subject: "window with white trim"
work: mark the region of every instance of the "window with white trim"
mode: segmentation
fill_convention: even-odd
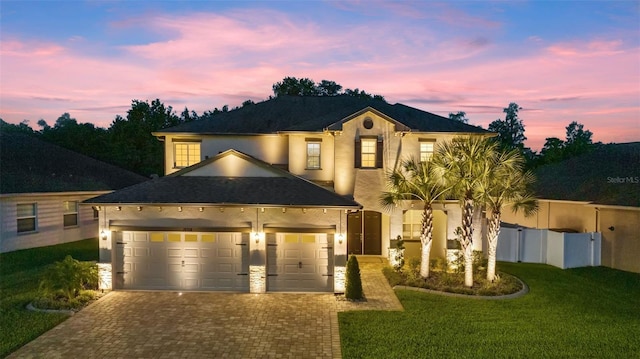
[[[201,155],[200,142],[175,142],[174,145],[174,168],[182,168],[187,167],[200,162]]]
[[[17,233],[34,232],[37,228],[37,203],[27,203],[25,204],[17,204],[17,211],[16,215],[17,221]]]
[[[321,155],[321,142],[307,142],[307,154],[306,169],[321,169],[320,153]]]
[[[377,139],[373,138],[361,138],[361,168],[376,168],[376,155]]]
[[[63,223],[64,227],[72,227],[78,225],[78,201],[63,201],[63,208],[64,212],[63,217]]]
[[[429,160],[430,160],[433,155],[434,151],[434,142],[429,142],[424,141],[420,142],[420,162],[425,162]]]

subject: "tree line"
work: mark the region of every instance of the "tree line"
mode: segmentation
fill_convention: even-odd
[[[18,132],[40,137],[42,139],[72,150],[146,176],[164,173],[162,143],[151,133],[187,122],[211,119],[217,115],[255,104],[252,100],[246,100],[240,105],[230,110],[228,105],[198,114],[186,108],[178,115],[171,106],[167,106],[158,99],[151,101],[133,100],[125,117],[117,115],[108,128],[97,127],[90,123],[80,123],[68,113],[64,113],[51,125],[41,118],[37,124],[39,128],[35,130],[25,121],[16,125],[0,120],[0,130],[4,132]],[[523,108],[512,102],[504,111],[505,119],[497,119],[490,124],[488,129],[497,133],[496,139],[503,148],[519,150],[527,161],[527,168],[532,168],[544,164],[556,162],[591,150],[594,145],[591,140],[592,133],[575,121],[568,126],[565,141],[555,137],[548,138],[539,155],[525,146],[524,125],[517,113]],[[272,85],[273,94],[270,98],[282,96],[333,96],[344,95],[385,101],[383,96],[356,89],[345,89],[334,81],[324,80],[317,83],[308,78],[286,77]],[[465,123],[470,122],[465,113],[461,111],[456,113],[450,113],[448,118]]]

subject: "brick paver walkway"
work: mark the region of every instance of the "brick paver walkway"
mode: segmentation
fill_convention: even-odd
[[[402,310],[402,306],[381,273],[383,259],[364,257],[360,260],[363,286],[367,301],[355,303],[337,299],[333,294],[290,294],[286,293],[252,294],[206,293],[144,292],[112,292],[12,354],[8,358],[341,358],[337,312],[348,310]]]

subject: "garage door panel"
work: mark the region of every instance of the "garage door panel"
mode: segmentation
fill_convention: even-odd
[[[271,244],[267,252],[268,259],[267,272],[267,290],[272,291],[333,291],[332,267],[333,255],[333,250],[328,244],[327,234],[301,233],[288,233],[286,234],[276,234],[269,238]]]
[[[168,248],[167,251],[167,257],[172,258],[181,258],[182,256],[182,249],[180,248]]]
[[[120,277],[116,279],[117,287],[127,289],[158,289],[248,291],[249,287],[248,275],[238,275],[248,273],[248,245],[237,245],[248,242],[249,236],[235,233],[153,232],[115,232],[114,243],[121,243],[116,246],[116,268],[120,268]],[[117,241],[118,235],[121,240]]]
[[[183,257],[186,258],[198,258],[199,256],[199,249],[195,248],[185,248],[183,252]]]

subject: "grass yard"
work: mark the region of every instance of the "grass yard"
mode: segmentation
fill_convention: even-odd
[[[499,270],[518,276],[531,288],[529,294],[513,300],[485,300],[469,298],[455,298],[431,294],[400,290],[396,292],[406,311],[402,312],[356,311],[338,313],[343,358],[426,358],[430,357],[461,358],[640,358],[640,274],[619,271],[604,267],[593,267],[563,270],[548,265],[516,263],[499,263]]]
[[[58,245],[0,254],[0,357],[4,357],[15,350],[66,319],[67,315],[34,312],[26,310],[25,306],[37,296],[39,282],[44,269],[48,265],[56,261],[62,260],[67,254],[78,260],[98,260],[98,239],[88,239],[86,240]]]

